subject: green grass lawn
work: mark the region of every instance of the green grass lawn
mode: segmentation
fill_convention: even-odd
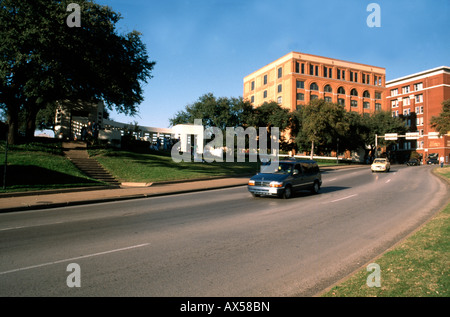
[[[68,159],[63,156],[61,142],[56,141],[40,142],[8,147],[7,165],[6,172],[6,191],[3,187],[4,172],[5,152],[5,142],[0,143],[0,193],[5,192],[10,192],[51,189],[81,187],[103,185],[103,184],[86,176],[77,169]]]
[[[380,266],[380,287],[369,287],[366,280],[372,272],[364,268],[342,283],[334,287],[323,295],[323,297],[450,297],[450,203],[424,226],[403,242],[377,259],[372,261]],[[443,176],[450,180],[450,167],[436,168],[434,172]]]
[[[193,162],[183,162],[175,163],[169,155],[145,154],[126,151],[103,149],[93,149],[89,151],[91,157],[94,158],[119,180],[123,182],[157,182],[179,180],[186,180],[200,178],[208,178],[232,175],[245,175],[257,173],[259,166],[257,163],[238,163],[216,162],[211,163]]]

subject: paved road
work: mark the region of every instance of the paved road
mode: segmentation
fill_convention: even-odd
[[[252,198],[245,187],[209,191],[205,192],[46,210],[0,214],[0,296],[297,296],[312,296],[362,266],[432,216],[440,207],[448,194],[447,186],[431,174],[429,166],[413,167],[394,166],[388,174],[371,174],[369,167],[323,173],[323,187],[319,195],[301,193],[289,200],[269,198]],[[67,277],[71,281],[77,270],[67,269],[70,263],[79,264],[81,287],[67,287]]]

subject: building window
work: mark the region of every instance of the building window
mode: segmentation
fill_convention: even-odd
[[[323,69],[323,77],[328,77],[328,68],[324,66]]]
[[[344,106],[345,106],[345,99],[341,98],[338,99],[338,104]]]
[[[314,100],[318,99],[318,96],[316,95],[311,95],[311,98],[309,99]]]
[[[264,90],[263,94],[263,98],[267,98],[267,90]]]
[[[363,92],[363,97],[368,98],[370,98],[370,95],[369,90],[368,92],[367,90]]]
[[[416,95],[415,97],[415,101],[416,103],[420,103],[423,102],[423,96],[421,93],[420,95]]]
[[[358,101],[356,100],[351,100],[351,107],[358,107]]]
[[[381,98],[381,92],[375,92],[375,99],[380,100]]]
[[[295,72],[298,73],[300,73],[300,63],[298,62],[296,62],[296,68]]]
[[[403,105],[405,106],[409,106],[410,104],[410,99],[411,98],[407,97],[403,99]]]
[[[318,76],[319,74],[319,66],[316,65],[315,68],[315,76]]]
[[[304,94],[302,93],[297,93],[297,101],[304,101]]]
[[[366,109],[370,109],[370,103],[368,102],[364,102],[363,104],[363,108]]]
[[[398,107],[398,100],[396,99],[394,100],[392,100],[391,103],[391,107],[393,108]]]
[[[251,96],[251,103],[254,103],[254,96]]]
[[[414,85],[414,90],[417,91],[422,90],[423,88],[423,83],[417,83],[415,84]]]
[[[279,84],[278,87],[278,93],[281,93],[282,91],[282,84]]]
[[[297,80],[296,84],[296,88],[299,89],[304,89],[304,81],[301,81]]]
[[[319,89],[318,85],[316,83],[312,83],[310,86],[310,90],[318,91]]]
[[[350,81],[353,81],[354,77],[354,74],[351,70],[350,72]]]
[[[324,88],[324,91],[327,92],[332,93],[332,89],[330,85],[326,85]]]
[[[251,84],[251,90],[254,91],[255,89],[255,81],[252,81]]]
[[[314,65],[310,64],[310,75],[314,75]]]
[[[370,84],[370,75],[366,75],[367,84]]]
[[[345,89],[343,87],[339,87],[337,91],[338,94],[345,94]]]
[[[352,89],[351,92],[351,96],[358,96],[357,90],[356,89]]]
[[[327,102],[331,103],[332,102],[332,98],[328,96],[324,97],[324,100]]]
[[[281,78],[282,76],[282,67],[278,68],[278,78]]]
[[[282,98],[280,95],[277,99],[277,103],[281,105],[282,103]]]
[[[339,79],[340,81],[341,77],[341,70],[339,69],[337,69],[337,79]]]
[[[406,87],[402,87],[402,93],[405,94],[410,92],[410,86],[404,86]]]
[[[375,110],[377,111],[381,111],[382,109],[381,104],[379,103],[375,103]]]
[[[301,73],[304,74],[305,72],[305,65],[303,62],[301,65]]]
[[[398,94],[398,89],[396,88],[397,89],[392,89],[391,92],[391,96],[397,96]]]
[[[267,75],[264,75],[263,81],[265,86],[266,84],[267,86]]]

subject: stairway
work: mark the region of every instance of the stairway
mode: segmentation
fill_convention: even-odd
[[[85,174],[90,177],[97,180],[104,182],[112,186],[120,186],[120,182],[118,181],[107,171],[94,159],[90,158],[87,151],[86,143],[82,142],[74,141],[69,142],[63,142],[63,149],[66,157],[79,169]]]

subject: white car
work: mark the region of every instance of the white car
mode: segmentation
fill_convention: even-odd
[[[389,172],[390,168],[390,162],[385,158],[376,158],[373,162],[371,166],[371,169],[372,173],[375,172]]]

